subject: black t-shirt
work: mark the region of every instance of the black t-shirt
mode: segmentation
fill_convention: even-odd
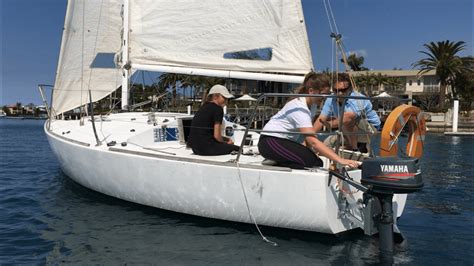
[[[192,121],[188,143],[190,147],[197,147],[217,142],[214,138],[214,124],[217,123],[221,124],[223,117],[223,108],[212,102],[206,102],[199,110],[195,115]]]

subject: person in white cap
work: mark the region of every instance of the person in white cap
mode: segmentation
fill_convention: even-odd
[[[222,136],[221,131],[223,116],[223,108],[227,103],[228,99],[235,97],[231,94],[230,94],[227,88],[221,85],[214,85],[210,90],[208,94],[207,100],[194,116],[191,126],[188,142],[188,146],[192,148],[193,152],[198,155],[220,155],[229,154],[233,151],[238,151],[240,146],[233,145],[233,141],[230,139]]]

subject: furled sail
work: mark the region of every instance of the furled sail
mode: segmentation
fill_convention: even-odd
[[[204,1],[186,0],[167,1],[143,0],[130,2],[130,60],[133,65],[157,65],[237,71],[250,71],[255,72],[304,74],[313,68],[301,4],[300,0],[241,0],[237,1],[229,0],[208,0]]]
[[[99,1],[77,0],[69,0],[67,9],[56,78],[54,88],[52,106],[57,115],[89,102],[88,90],[91,90],[93,101],[100,100],[118,88],[121,84],[121,70],[116,68],[114,62],[114,55],[120,50],[122,21],[121,14],[122,0],[105,0]]]

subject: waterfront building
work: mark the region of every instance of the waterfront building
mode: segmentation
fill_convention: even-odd
[[[400,81],[396,86],[382,80],[377,84],[371,88],[371,94],[376,95],[385,91],[395,96],[412,99],[413,96],[428,95],[436,95],[439,93],[440,83],[435,71],[429,71],[426,73],[419,75],[419,70],[372,70],[368,71],[357,71],[351,72],[354,77],[358,77],[370,75],[375,77],[396,78]]]

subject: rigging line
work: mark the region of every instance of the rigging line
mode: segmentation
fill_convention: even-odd
[[[115,99],[116,97],[117,91],[119,87],[119,82],[117,78],[115,78],[115,90],[110,93],[109,95],[115,94],[113,95],[116,95],[112,98]],[[105,115],[108,115],[113,112],[118,104],[121,103],[121,99],[120,98],[112,107],[111,105],[111,110]],[[116,67],[115,76],[116,77],[117,77],[121,75],[121,70],[117,68]]]
[[[157,93],[155,94],[160,94],[159,88],[157,83],[155,82],[151,76],[150,72],[148,71],[144,71],[144,72],[147,76],[151,82],[151,86],[152,90],[151,92],[154,94]],[[152,102],[152,106],[153,108],[153,104]],[[157,103],[155,106],[157,107]],[[154,96],[152,95],[151,95],[152,97]]]
[[[278,243],[277,243],[266,238],[261,231],[250,209],[248,201],[245,190],[241,176],[241,172],[239,163],[237,162],[239,161],[235,161],[235,163],[237,167],[238,175],[240,182],[247,209],[249,216],[249,217],[254,224],[258,232],[263,240],[267,243],[273,246],[278,246]]]
[[[333,90],[334,78],[334,69],[335,69],[334,65],[334,61],[336,61],[337,63],[337,47],[336,50],[334,49],[336,44],[334,38],[331,38],[331,79],[330,88],[331,92]],[[335,58],[336,60],[334,60]]]
[[[98,116],[100,117],[100,131],[102,135],[103,139],[102,141],[105,141],[107,137],[105,135],[103,131],[103,123],[104,119],[102,119],[102,115]]]
[[[130,97],[129,97],[131,104],[128,105],[131,112],[134,109],[130,109],[130,106],[133,106],[134,104],[134,97],[132,96],[136,95],[134,86],[136,83],[137,78],[138,80],[138,73],[135,73],[137,74],[133,76],[133,81],[132,79],[128,79],[130,80],[129,93],[131,93]]]
[[[131,82],[131,84],[132,86],[136,84],[135,83],[138,77],[138,75],[134,75],[134,78]]]
[[[328,21],[330,28],[331,32],[335,32],[334,31],[329,15],[329,12],[327,6],[326,0],[323,0],[324,5],[326,13],[328,20]]]
[[[330,0],[327,0],[329,8],[330,13],[334,24],[335,30],[336,28],[336,33],[339,34],[339,32],[336,22],[333,11],[332,12],[332,8],[331,5]]]
[[[112,107],[110,111],[106,114],[106,116],[110,115],[115,109],[116,106],[121,103],[121,100],[118,100]]]

